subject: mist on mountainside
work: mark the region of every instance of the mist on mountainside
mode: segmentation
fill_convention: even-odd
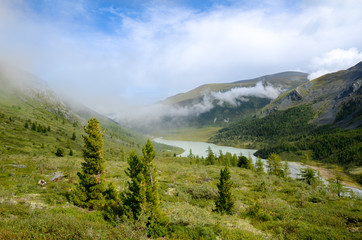
[[[147,130],[164,127],[172,128],[187,124],[190,119],[196,118],[203,114],[210,112],[216,108],[236,108],[245,103],[249,102],[251,98],[269,99],[268,102],[273,99],[279,96],[283,89],[266,84],[264,86],[262,82],[258,82],[254,87],[243,87],[233,88],[227,91],[216,91],[218,92],[205,91],[200,99],[195,100],[186,105],[168,104],[164,102],[160,102],[153,105],[139,107],[134,107],[122,110],[117,114],[109,114],[110,117],[127,126],[148,132],[150,131]]]

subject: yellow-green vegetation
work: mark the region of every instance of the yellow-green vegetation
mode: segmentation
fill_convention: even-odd
[[[258,174],[250,170],[237,167],[229,167],[235,203],[232,215],[222,215],[212,211],[215,206],[215,200],[218,196],[217,187],[221,166],[190,164],[189,158],[181,158],[157,156],[154,161],[158,171],[159,191],[162,202],[161,208],[170,221],[164,239],[327,239],[360,239],[362,235],[362,200],[345,197],[340,198],[336,195],[319,186],[309,184],[300,181],[281,178],[273,175]],[[66,194],[77,179],[76,174],[83,160],[79,157],[47,158],[39,156],[35,157],[27,155],[1,155],[0,160],[1,176],[0,239],[36,239],[40,238],[53,239],[147,239],[147,234],[141,226],[124,220],[114,226],[105,220],[101,211],[91,211],[76,207],[67,201]],[[124,172],[128,166],[127,162],[116,160],[105,161],[107,183],[113,182],[118,191],[126,190],[128,178]],[[61,171],[67,176],[56,182],[50,180],[52,172]],[[43,187],[38,185],[39,179],[43,179],[48,183]]]
[[[205,142],[212,136],[217,133],[217,131],[221,129],[221,127],[216,127],[211,126],[207,127],[203,127],[199,128],[194,127],[186,128],[178,128],[172,129],[165,131],[159,132],[158,135],[162,135],[165,139],[171,140],[192,141],[196,141]]]

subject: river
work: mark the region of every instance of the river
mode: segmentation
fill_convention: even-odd
[[[201,157],[207,157],[207,151],[209,146],[213,152],[218,156],[220,149],[224,154],[227,152],[238,155],[241,153],[245,156],[249,157],[250,155],[255,165],[256,158],[253,154],[258,150],[247,149],[243,149],[226,146],[221,146],[209,143],[203,142],[186,141],[172,140],[168,140],[161,138],[156,138],[152,141],[159,143],[177,147],[184,149],[185,150],[182,154],[178,155],[182,157],[187,157],[189,154],[191,148],[193,155],[197,155]],[[298,178],[301,169],[306,167],[297,162],[288,162],[289,167],[291,172],[290,177],[294,178]],[[362,190],[352,187],[345,187],[348,189],[352,190],[357,197],[362,198]],[[262,160],[266,166],[266,160],[262,159]]]

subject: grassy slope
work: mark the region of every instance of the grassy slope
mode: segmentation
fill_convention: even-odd
[[[235,210],[232,216],[216,214],[212,212],[217,194],[216,186],[221,166],[200,166],[189,163],[189,159],[158,156],[154,162],[159,170],[160,193],[163,200],[162,208],[170,220],[168,235],[163,239],[217,239],[217,235],[221,239],[361,239],[362,206],[361,201],[347,198],[338,198],[298,181],[284,179],[273,176],[256,174],[249,170],[231,167],[232,180],[234,184]],[[68,202],[65,196],[67,191],[77,179],[76,174],[80,167],[81,158],[65,157],[52,161],[41,156],[16,155],[0,156],[1,174],[0,239],[17,239],[36,238],[57,239],[62,238],[75,239],[147,239],[143,230],[135,230],[127,221],[115,227],[106,222],[99,211],[88,211],[74,206]],[[118,190],[123,191],[126,187],[127,176],[123,173],[127,166],[125,161],[110,160],[106,161],[106,182],[114,182]],[[50,173],[60,170],[66,173],[67,177],[58,182],[50,182]],[[26,169],[9,166],[15,161],[19,164],[27,164]],[[45,188],[37,185],[38,179],[45,179],[48,183]],[[39,166],[44,170],[41,174]]]
[[[161,131],[156,134],[159,136],[161,136],[169,140],[193,141],[198,141],[205,142],[219,130],[220,130],[220,127],[215,127],[209,126],[211,127],[205,127],[197,128],[193,127],[187,128],[178,128],[172,129],[165,131]]]

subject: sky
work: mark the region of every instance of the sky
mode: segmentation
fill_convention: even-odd
[[[289,70],[295,70],[310,73],[311,79],[326,73],[348,68],[362,60],[362,0],[302,0],[298,1],[276,0],[203,0],[157,0],[153,1],[141,0],[0,0],[0,60],[33,73],[46,81],[55,90],[103,113],[121,110],[124,105],[147,105],[207,83],[231,82]]]

